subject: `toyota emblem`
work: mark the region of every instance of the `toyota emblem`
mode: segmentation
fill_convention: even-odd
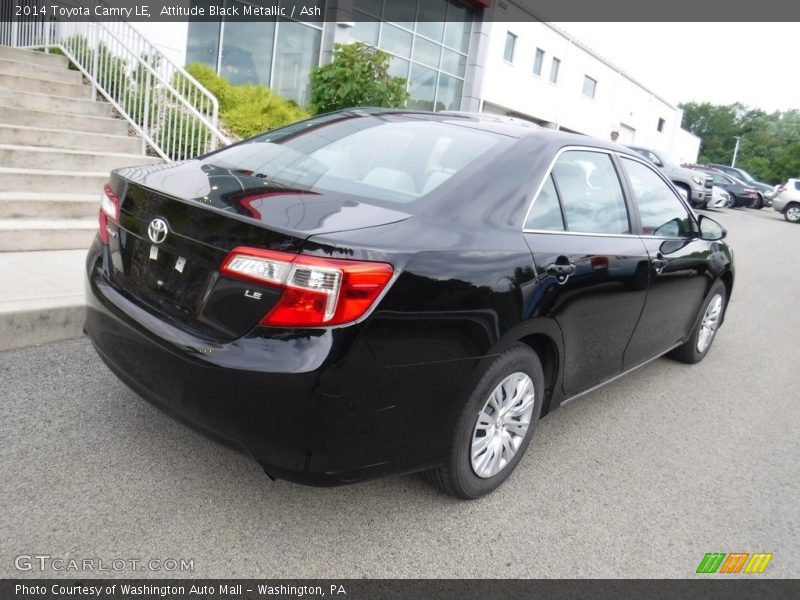
[[[155,218],[150,223],[148,227],[148,235],[150,240],[155,244],[160,244],[166,239],[168,231],[168,226],[166,221],[161,218]]]

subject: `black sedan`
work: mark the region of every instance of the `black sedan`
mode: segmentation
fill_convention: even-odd
[[[730,175],[715,169],[699,167],[690,167],[693,169],[710,175],[713,180],[713,185],[720,187],[730,194],[733,202],[732,207],[762,208],[762,204],[759,198],[758,190],[753,186],[746,183]]]
[[[99,233],[87,256],[87,334],[107,366],[141,396],[192,427],[255,458],[270,476],[316,485],[342,484],[392,473],[426,472],[446,493],[473,499],[494,490],[511,474],[530,442],[539,418],[563,404],[666,353],[691,364],[704,358],[724,317],[735,275],[723,227],[705,216],[696,217],[667,180],[638,154],[610,143],[491,116],[363,109],[325,115],[259,136],[191,161],[115,170],[102,196]]]

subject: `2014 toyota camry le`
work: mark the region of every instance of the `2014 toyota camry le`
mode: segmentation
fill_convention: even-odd
[[[356,109],[325,115],[275,130],[192,160],[113,171],[102,196],[99,233],[87,256],[87,334],[107,366],[134,391],[187,425],[253,457],[270,476],[315,485],[336,485],[389,474],[425,471],[444,492],[467,499],[479,497],[497,488],[514,470],[529,445],[539,418],[558,406],[665,353],[687,363],[698,363],[708,352],[731,295],[735,271],[723,227],[708,217],[695,215],[669,181],[641,156],[621,146],[501,117],[379,109]]]

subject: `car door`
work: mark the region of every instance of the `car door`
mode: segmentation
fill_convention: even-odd
[[[707,267],[710,254],[708,244],[699,239],[696,219],[691,211],[659,172],[650,165],[633,156],[621,156],[620,160],[641,226],[641,240],[647,250],[651,265],[647,295],[643,311],[626,350],[623,367],[627,369],[669,350],[688,337],[713,277]]]
[[[555,319],[561,330],[564,344],[563,389],[566,395],[576,394],[621,372],[624,352],[643,308],[648,280],[649,258],[642,240],[634,233],[615,157],[609,151],[587,148],[569,148],[561,151],[535,197],[525,221],[525,238],[532,252],[539,287],[534,306],[529,307],[528,316]]]

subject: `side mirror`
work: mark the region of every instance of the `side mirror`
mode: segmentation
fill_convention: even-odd
[[[700,235],[701,239],[709,241],[715,241],[723,239],[727,236],[727,230],[719,223],[715,220],[705,215],[700,215],[699,219]]]

